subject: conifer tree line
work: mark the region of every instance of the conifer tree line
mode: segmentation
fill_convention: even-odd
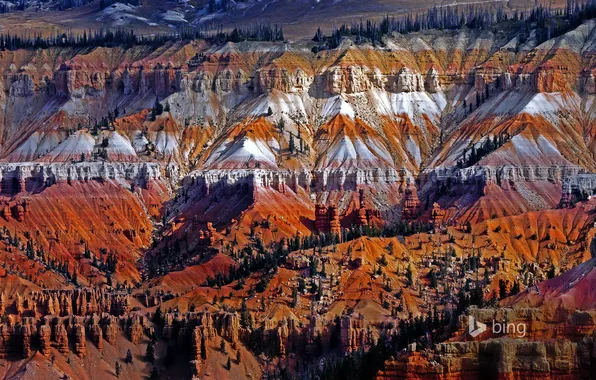
[[[488,136],[484,141],[478,144],[473,144],[468,154],[468,148],[464,148],[462,155],[462,158],[457,163],[458,168],[466,168],[474,165],[480,161],[486,156],[492,152],[495,151],[511,139],[510,135],[507,133],[502,133],[492,137]]]
[[[277,273],[278,267],[284,264],[289,253],[293,251],[305,251],[312,250],[313,264],[316,257],[315,252],[322,254],[323,249],[340,243],[340,236],[332,233],[318,233],[304,236],[296,235],[291,238],[283,239],[272,244],[268,250],[259,236],[253,236],[250,244],[237,251],[229,247],[225,247],[238,264],[229,266],[227,273],[218,273],[214,278],[209,276],[203,285],[211,287],[215,286],[220,287],[231,283],[237,280],[241,280],[238,285],[241,289],[244,284],[242,280],[259,271],[272,274]],[[382,237],[409,236],[416,233],[431,231],[432,227],[429,223],[419,223],[401,222],[395,225],[381,228],[370,226],[359,226],[353,225],[348,229],[342,230],[341,241],[346,242],[352,241],[364,236],[371,237]],[[253,289],[258,293],[264,292],[270,277],[264,276],[261,281],[262,289]],[[311,277],[318,272],[311,269]]]
[[[425,12],[400,16],[387,16],[380,21],[364,20],[350,25],[344,24],[327,36],[318,28],[313,40],[319,44],[312,49],[317,50],[338,47],[343,37],[353,37],[357,43],[369,41],[374,44],[381,43],[381,37],[395,32],[403,34],[433,29],[455,29],[463,27],[479,30],[487,30],[500,23],[509,22],[519,27],[518,35],[521,43],[528,38],[532,29],[536,30],[536,37],[539,43],[558,36],[578,26],[584,21],[596,17],[596,0],[579,1],[569,0],[565,8],[552,8],[548,6],[538,5],[527,11],[510,11],[502,6],[482,6],[470,5],[463,8],[458,6],[434,7]],[[0,34],[0,51],[22,49],[60,47],[85,47],[122,45],[130,47],[140,45],[159,45],[173,41],[186,41],[196,39],[204,39],[214,43],[250,41],[281,41],[285,39],[282,27],[265,23],[257,23],[246,27],[238,27],[226,32],[222,27],[217,28],[209,27],[195,28],[185,27],[176,32],[147,35],[136,35],[134,31],[125,29],[109,30],[103,29],[79,33],[69,32],[58,33],[52,36],[44,36],[40,34],[26,35]],[[103,7],[112,4],[115,0],[102,0]]]
[[[198,39],[203,39],[215,43],[250,41],[267,41],[272,42],[284,40],[283,28],[275,25],[257,23],[248,27],[239,27],[229,31],[225,31],[221,28],[214,30],[209,30],[193,28],[184,28],[177,32],[148,35],[138,35],[132,30],[123,29],[111,30],[104,29],[85,31],[81,33],[76,33],[72,31],[60,33],[48,37],[37,33],[30,35],[16,35],[8,33],[0,34],[0,51],[23,49],[45,49],[55,47],[87,47],[124,46],[129,48],[135,46],[159,46],[168,42],[187,41]]]
[[[338,47],[343,37],[353,37],[357,43],[364,42],[381,43],[381,37],[395,32],[403,34],[433,29],[444,30],[451,30],[465,27],[477,30],[487,30],[492,28],[496,25],[508,21],[519,26],[520,37],[527,37],[531,28],[537,29],[536,37],[539,43],[558,36],[580,25],[583,21],[596,17],[596,0],[579,1],[573,0],[568,0],[567,5],[564,9],[547,7],[538,5],[527,11],[520,10],[508,11],[503,5],[495,6],[485,6],[469,5],[465,7],[454,6],[434,7],[423,13],[410,14],[403,16],[387,16],[379,22],[368,20],[362,20],[358,23],[344,24],[334,29],[330,36],[326,36],[319,27],[312,40],[321,44],[312,50]]]

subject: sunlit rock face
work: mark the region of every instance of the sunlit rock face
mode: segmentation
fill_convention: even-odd
[[[381,336],[399,336],[400,322],[423,317],[436,305],[456,310],[459,292],[481,282],[487,305],[494,293],[520,286],[519,296],[501,301],[507,315],[487,307],[473,311],[479,321],[507,318],[531,323],[532,342],[497,336],[467,340],[465,318],[449,324],[450,342],[397,353],[378,374],[379,378],[469,379],[481,376],[478,367],[489,366],[501,378],[572,378],[586,372],[578,358],[593,363],[593,303],[590,295],[591,267],[577,265],[589,259],[596,205],[590,197],[596,187],[594,104],[594,23],[586,23],[550,42],[522,44],[507,34],[466,29],[384,36],[383,46],[345,41],[336,49],[319,50],[297,43],[251,41],[221,44],[183,40],[164,46],[80,48],[14,51],[0,56],[0,286],[15,294],[0,296],[0,358],[33,356],[67,372],[66,359],[84,369],[101,354],[109,365],[122,360],[130,347],[133,360],[122,374],[147,371],[146,348],[156,336],[156,367],[176,356],[171,376],[277,377],[279,368],[333,351],[348,355],[371,349]],[[573,274],[546,286],[552,264]],[[188,350],[188,355],[168,355],[169,346]],[[267,364],[253,353],[258,340],[261,358],[275,358]],[[477,255],[481,259],[478,273],[470,271]]]

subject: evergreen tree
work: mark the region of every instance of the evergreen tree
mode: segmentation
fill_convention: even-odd
[[[125,361],[126,364],[131,364],[133,361],[133,355],[130,349],[128,349],[126,354]]]
[[[511,289],[510,294],[511,295],[515,295],[519,293],[520,291],[520,286],[518,281],[515,281]]]
[[[166,368],[170,368],[175,362],[176,360],[176,351],[174,346],[168,346],[167,349],[166,355],[164,359],[163,364]]]
[[[554,265],[555,264],[551,264],[551,266],[547,273],[547,278],[550,279],[554,278],[556,275],[556,269]]]
[[[115,363],[115,374],[116,378],[119,378],[121,371],[121,365],[117,360]]]
[[[292,307],[295,308],[298,304],[299,297],[298,295],[298,291],[296,287],[295,286],[292,290]]]
[[[501,300],[507,297],[507,284],[504,280],[500,280],[499,283],[499,297]]]
[[[289,148],[290,152],[293,153],[294,153],[295,149],[295,144],[293,135],[290,131]]]
[[[204,336],[201,336],[201,358],[202,360],[206,360],[207,358],[207,351],[206,342]]]
[[[148,344],[146,349],[145,360],[151,363],[153,363],[155,359],[154,345],[153,341],[150,341]]]
[[[163,107],[159,101],[159,100],[156,96],[155,102],[152,108],[151,116],[151,120],[154,121],[156,120],[156,116],[158,116],[162,114],[163,112]]]
[[[242,299],[240,314],[240,322],[242,327],[246,328],[250,328],[249,321],[250,313],[247,307],[245,298]]]
[[[240,35],[238,28],[234,28],[231,33],[229,38],[231,42],[237,43],[242,41],[242,37]]]
[[[318,27],[316,32],[313,38],[313,41],[316,42],[323,42],[324,38],[324,36],[320,28],[321,27]]]
[[[412,264],[410,264],[407,269],[406,272],[407,286],[409,287],[413,285],[413,271],[411,265]]]
[[[222,336],[220,343],[220,351],[225,354],[226,353],[226,349],[225,342],[224,338]]]
[[[438,281],[436,272],[435,271],[433,267],[430,272],[428,276],[429,276],[430,283],[430,287],[434,289],[436,289],[438,285]]]
[[[156,324],[161,324],[162,322],[163,317],[163,313],[161,309],[161,304],[156,310],[153,317],[153,322],[158,323]]]
[[[160,380],[161,378],[160,374],[156,367],[153,367],[153,368],[150,374],[149,379],[150,380]]]

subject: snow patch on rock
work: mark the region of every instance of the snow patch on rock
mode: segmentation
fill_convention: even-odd
[[[394,115],[407,114],[411,120],[416,120],[419,116],[424,115],[431,117],[437,117],[441,114],[441,109],[437,103],[425,92],[406,92],[402,93],[391,94],[391,108]],[[443,95],[442,106],[446,104]],[[440,97],[442,94],[434,94]]]
[[[421,152],[419,147],[416,142],[415,142],[411,136],[409,136],[407,141],[406,144],[406,148],[409,153],[414,159],[415,162],[417,166],[421,166],[420,165],[422,161]]]
[[[176,136],[172,133],[167,132],[163,131],[159,131],[157,135],[155,142],[156,149],[161,152],[167,157],[175,156],[178,152],[178,141],[176,140]]]
[[[339,114],[347,116],[351,118],[351,119],[355,119],[355,113],[354,108],[340,95],[338,95],[328,99],[322,110],[321,117],[325,120],[330,118]]]
[[[106,149],[109,157],[118,159],[135,158],[137,157],[136,152],[131,143],[127,138],[116,132],[112,132],[108,138],[108,146]]]
[[[268,145],[262,141],[256,141],[246,136],[234,141],[226,144],[221,144],[216,150],[212,152],[206,163],[207,167],[220,168],[239,168],[243,167],[245,163],[253,162],[257,162],[271,168],[277,168],[275,155]]]
[[[49,161],[61,161],[80,160],[82,154],[85,154],[86,157],[90,157],[93,151],[95,144],[95,138],[85,131],[77,131],[72,135],[60,144],[47,156]]]

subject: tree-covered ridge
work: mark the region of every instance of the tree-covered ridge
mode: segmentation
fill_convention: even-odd
[[[456,6],[434,7],[423,13],[410,14],[403,16],[387,16],[380,22],[365,20],[350,25],[344,24],[334,29],[330,36],[325,36],[319,27],[313,39],[318,44],[317,49],[336,48],[340,44],[343,37],[353,37],[357,43],[364,42],[370,42],[374,44],[382,44],[381,38],[394,32],[404,34],[426,30],[452,30],[464,27],[477,30],[487,30],[507,22],[519,30],[520,39],[528,38],[531,29],[536,30],[536,37],[539,43],[558,36],[580,25],[583,21],[596,17],[596,1],[578,2],[574,0],[568,0],[566,9],[552,8],[548,6],[538,5],[527,11],[519,10],[509,11],[503,5],[495,6],[484,6],[470,5],[463,7]]]
[[[283,29],[277,25],[261,24],[255,24],[246,28],[235,28],[229,32],[221,29],[214,31],[206,31],[202,29],[190,28],[183,29],[179,32],[156,34],[146,36],[137,34],[132,30],[119,29],[114,31],[101,29],[93,31],[59,33],[49,37],[44,37],[40,34],[36,34],[24,36],[12,35],[10,33],[0,34],[0,51],[23,49],[45,49],[53,47],[81,47],[116,46],[122,45],[128,47],[148,45],[159,46],[172,41],[187,41],[199,39],[204,39],[214,43],[219,43],[249,41],[268,41],[272,42],[284,40]]]
[[[538,43],[560,35],[580,25],[583,21],[596,17],[596,0],[581,2],[569,0],[565,9],[554,8],[538,5],[529,10],[509,10],[502,6],[482,6],[470,5],[463,7],[456,6],[434,7],[424,12],[402,16],[387,16],[380,21],[364,20],[350,25],[344,24],[334,29],[331,35],[325,35],[319,27],[313,39],[318,44],[312,50],[332,49],[338,47],[343,37],[351,37],[358,43],[369,42],[382,45],[382,37],[395,32],[403,34],[433,29],[444,30],[451,30],[463,27],[479,30],[487,30],[506,23],[517,30],[522,41],[529,36],[531,29],[535,30]],[[196,28],[182,28],[178,32],[147,35],[138,35],[132,30],[123,29],[86,31],[82,33],[67,32],[45,37],[39,34],[25,35],[0,34],[0,51],[32,48],[108,46],[119,45],[133,46],[140,45],[159,45],[171,41],[186,41],[196,39],[204,39],[214,43],[253,41],[267,41],[272,42],[284,40],[283,28],[275,24],[258,23],[245,27],[237,27],[231,30]]]

